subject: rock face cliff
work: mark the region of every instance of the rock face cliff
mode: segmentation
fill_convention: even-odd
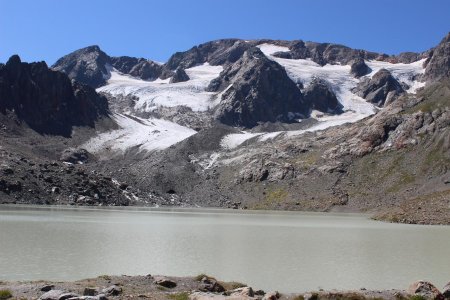
[[[66,75],[60,72],[50,70],[45,62],[33,63],[22,63],[18,56],[12,56],[5,65],[0,65],[0,112],[5,113],[10,110],[15,113],[19,119],[25,122],[28,126],[41,133],[57,134],[67,136],[71,135],[72,126],[92,126],[99,117],[107,115],[108,111],[108,106],[106,98],[100,96],[90,87],[69,79]]]
[[[437,80],[450,77],[450,32],[443,39],[438,46],[431,50],[424,77],[429,81]]]
[[[173,75],[170,71],[164,70],[163,66],[153,61],[142,58],[136,58],[127,56],[111,57],[101,50],[99,46],[95,45],[77,50],[59,59],[52,67],[54,70],[66,73],[70,78],[95,88],[105,85],[110,76],[111,68],[115,68],[122,73],[146,80],[154,80],[160,77],[167,78]]]
[[[54,70],[66,73],[69,78],[77,80],[77,81],[91,86],[95,88],[105,84],[108,76],[108,71],[106,67],[110,62],[110,57],[97,46],[90,46],[71,53],[59,59],[52,67]]]
[[[400,95],[405,92],[403,88],[399,82],[393,77],[389,71],[385,69],[381,69],[371,78],[365,78],[365,80],[361,81],[358,85],[353,91],[360,96],[365,99],[369,102],[381,107],[392,102]]]
[[[242,58],[234,64],[225,69],[221,74],[210,86],[209,90],[216,91],[221,88],[226,87],[221,97],[220,103],[216,113],[217,119],[224,124],[235,126],[254,127],[260,122],[291,122],[297,117],[308,115],[310,108],[295,83],[289,78],[284,69],[277,63],[269,59],[257,48],[251,48],[245,52]]]

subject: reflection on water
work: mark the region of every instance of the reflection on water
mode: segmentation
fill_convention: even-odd
[[[441,287],[450,279],[450,226],[423,226],[392,224],[371,221],[366,215],[352,214],[293,213],[214,210],[152,210],[139,208],[115,209],[92,209],[80,208],[0,206],[0,280],[35,280],[39,279],[72,280],[98,276],[102,274],[129,275],[159,274],[181,276],[205,273],[222,279],[246,282],[256,288],[289,292],[311,290],[321,288],[357,289],[362,287],[374,289],[405,288],[416,279],[427,279]]]

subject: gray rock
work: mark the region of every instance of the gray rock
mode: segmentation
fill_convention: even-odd
[[[352,90],[355,93],[370,102],[380,107],[387,105],[391,103],[400,95],[405,92],[404,90],[398,81],[393,77],[389,71],[385,69],[380,69],[371,79],[365,78],[359,83],[357,87]]]
[[[69,293],[64,293],[59,296],[58,300],[67,300],[71,298],[75,298],[80,296],[79,295],[71,292],[67,292]]]
[[[283,68],[277,63],[269,59],[257,48],[253,48],[244,53],[242,58],[235,63],[224,70],[217,79],[212,82],[208,89],[211,91],[218,91],[226,89],[222,94],[220,104],[215,114],[216,118],[223,124],[235,126],[254,127],[260,122],[290,122],[299,117],[309,114],[309,108],[300,91],[295,84],[288,76]]]
[[[40,288],[41,291],[46,292],[53,290],[55,286],[51,284],[47,285],[45,285]]]
[[[409,286],[408,291],[409,294],[416,295],[424,297],[428,299],[442,299],[443,297],[439,290],[432,284],[429,282],[420,280],[413,283]]]
[[[438,80],[442,78],[450,78],[450,31],[445,38],[441,41],[439,45],[430,52],[430,56],[427,64],[424,76],[427,81]]]
[[[208,292],[221,293],[225,291],[225,288],[214,279],[212,278],[204,277],[204,279],[203,277],[199,286],[199,290],[203,292]]]
[[[181,68],[177,68],[174,75],[173,76],[170,81],[170,83],[175,83],[188,81],[190,79],[188,75],[186,74],[185,70]]]
[[[42,296],[38,299],[43,300],[59,300],[59,298],[63,293],[64,295],[65,291],[59,290],[51,290],[41,295]]]
[[[139,58],[124,56],[118,57],[112,57],[110,58],[112,66],[122,73],[126,74],[146,80],[154,80],[161,76],[163,70],[163,66],[150,60],[143,58]]]
[[[98,294],[98,289],[96,288],[88,287],[84,289],[83,294],[85,296],[94,296]]]
[[[208,62],[212,65],[224,65],[236,62],[243,54],[248,49],[256,45],[256,43],[254,42],[247,43],[244,41],[236,39],[223,39],[221,40],[211,41],[194,47],[187,51],[183,52],[178,52],[170,57],[165,67],[170,70],[175,70],[180,67],[185,69]]]
[[[79,148],[68,148],[63,151],[60,158],[60,161],[67,162],[75,164],[82,162],[82,163],[87,162],[90,156],[89,152],[87,150]]]
[[[350,72],[354,77],[358,78],[370,73],[371,70],[370,69],[365,63],[364,59],[358,57],[351,62],[351,70]]]
[[[166,277],[160,276],[155,276],[154,279],[154,283],[161,286],[168,288],[173,288],[177,286],[176,282]]]
[[[116,285],[112,285],[102,290],[102,294],[105,294],[109,296],[116,296],[122,293],[122,288]]]
[[[324,43],[306,42],[299,40],[291,42],[289,46],[290,52],[280,52],[273,54],[277,57],[291,59],[311,59],[319,65],[332,64],[348,64],[353,60],[358,58],[367,59],[374,59],[380,56],[380,54],[363,50],[353,49],[342,45],[336,44]]]
[[[448,283],[444,286],[442,290],[442,294],[445,298],[446,299],[450,299],[450,282]]]
[[[239,288],[229,291],[230,292],[226,292],[230,294],[230,296],[250,297],[254,297],[254,292],[252,288],[250,287],[241,287],[243,288]]]
[[[77,80],[79,82],[86,84],[95,88],[99,87],[105,84],[109,73],[105,66],[110,63],[110,57],[105,53],[96,44],[73,52],[59,59],[52,67],[55,70],[63,72],[67,74],[69,78]]]
[[[274,292],[270,292],[266,293],[262,299],[263,300],[276,300],[280,298],[280,294],[276,291]]]
[[[342,106],[338,100],[335,94],[327,82],[319,78],[315,78],[310,84],[303,92],[304,94],[304,98],[311,108],[322,112],[329,113],[338,113],[342,112]]]
[[[4,65],[0,64],[0,108],[0,112],[13,111],[18,118],[36,131],[43,134],[54,134],[70,136],[73,126],[94,126],[95,122],[102,116],[106,116],[108,112],[107,98],[98,95],[91,87],[70,80],[64,73],[49,70],[45,62],[31,63],[21,63],[19,56],[14,56]]]

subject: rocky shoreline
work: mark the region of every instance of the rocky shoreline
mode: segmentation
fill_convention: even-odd
[[[147,276],[114,276],[104,275],[94,278],[71,282],[31,281],[10,282],[0,281],[0,300],[16,299],[63,300],[96,300],[119,299],[144,299],[197,300],[215,299],[232,300],[236,299],[253,300],[266,300],[289,299],[295,300],[336,299],[393,299],[397,300],[404,299],[412,299],[416,300],[423,299],[450,299],[450,282],[440,291],[431,283],[424,281],[418,281],[411,284],[408,289],[376,290],[369,290],[363,289],[351,291],[340,291],[336,290],[328,291],[321,290],[302,293],[296,293],[286,294],[275,291],[266,292],[261,290],[255,290],[244,284],[236,282],[223,282],[203,274],[193,277],[172,277],[145,275]]]

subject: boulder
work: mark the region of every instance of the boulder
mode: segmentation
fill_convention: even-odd
[[[46,292],[53,290],[55,286],[51,284],[47,284],[49,285],[45,285],[40,288],[41,291]]]
[[[58,300],[66,300],[79,297],[79,295],[71,292],[66,292],[68,293],[64,293],[59,296]]]
[[[250,287],[242,287],[226,292],[231,296],[248,297],[254,297],[254,292],[252,288]]]
[[[369,102],[374,104],[380,107],[382,107],[391,103],[400,95],[405,92],[400,83],[393,77],[389,71],[385,69],[381,69],[370,78],[364,78],[352,91]]]
[[[122,293],[122,288],[116,285],[112,285],[102,290],[102,294],[105,294],[109,296],[116,296]]]
[[[168,288],[173,288],[177,286],[176,282],[166,277],[160,276],[155,276],[154,279],[154,283],[161,286]]]
[[[304,98],[309,105],[312,109],[327,113],[338,113],[342,112],[342,106],[338,100],[335,94],[329,85],[325,80],[319,78],[315,78],[310,84],[303,92],[304,94]]]
[[[98,294],[98,289],[96,288],[88,287],[84,289],[83,294],[85,296],[94,296]]]
[[[47,292],[40,296],[39,300],[59,300],[59,297],[65,293],[65,291],[61,290],[51,290]]]
[[[440,292],[434,285],[429,282],[420,280],[415,282],[410,285],[408,289],[408,293],[412,295],[416,295],[424,297],[428,299],[443,299],[443,295]]]
[[[225,291],[225,288],[213,278],[204,277],[201,281],[199,286],[199,290],[203,292],[208,292],[221,293]]]
[[[263,300],[276,300],[280,298],[280,294],[276,291],[274,292],[270,292],[266,293],[262,299]]]
[[[446,284],[442,290],[442,294],[445,298],[446,299],[450,299],[450,282]]]
[[[68,148],[63,151],[60,158],[60,161],[72,163],[74,164],[83,163],[87,162],[90,156],[89,152],[87,150],[79,148]]]

